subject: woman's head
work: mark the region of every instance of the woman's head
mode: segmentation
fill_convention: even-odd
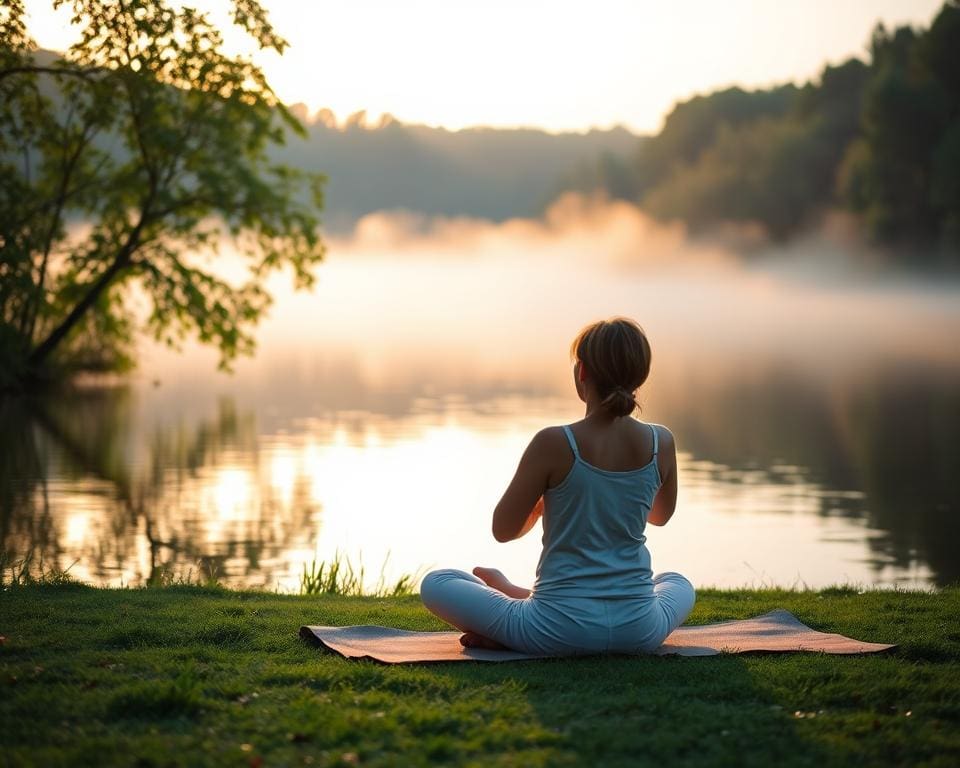
[[[638,407],[634,394],[647,378],[650,370],[651,356],[650,346],[645,334],[638,324],[628,318],[616,317],[609,320],[595,322],[585,327],[574,340],[571,346],[571,355],[580,366],[579,380],[592,383],[601,400],[601,407],[614,416],[628,416]]]

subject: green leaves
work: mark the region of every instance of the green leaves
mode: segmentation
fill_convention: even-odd
[[[960,199],[952,179],[958,176],[953,134],[960,111],[960,79],[957,75],[957,51],[960,47],[960,5],[948,1],[925,33],[903,28],[888,32],[881,25],[874,33],[872,44],[872,75],[865,91],[862,118],[862,140],[850,148],[843,164],[849,204],[863,213],[871,234],[878,239],[890,241],[912,241],[956,250],[959,243]]]
[[[827,209],[843,206],[861,215],[866,233],[877,241],[922,246],[908,250],[956,263],[960,244],[960,139],[956,138],[960,115],[960,2],[947,0],[927,31],[903,27],[889,31],[880,24],[872,34],[870,61],[851,60],[824,68],[819,81],[750,92],[732,88],[693,98],[674,107],[660,133],[644,142],[628,180],[609,173],[599,181],[608,192],[632,198],[660,218],[680,219],[695,229],[707,229],[731,221],[760,224],[775,239],[796,235]]]
[[[151,297],[153,308],[146,324],[156,338],[175,347],[191,332],[195,332],[200,342],[217,344],[221,351],[221,367],[225,369],[236,355],[252,353],[254,347],[252,339],[246,330],[270,304],[270,297],[255,280],[236,287],[208,272],[186,265],[173,249],[154,243],[147,250],[149,257],[141,263],[143,278],[141,283]]]
[[[4,243],[0,261],[0,354],[9,367],[37,373],[56,364],[97,368],[125,366],[138,318],[157,337],[172,343],[191,334],[220,348],[222,365],[253,349],[252,328],[270,301],[261,283],[270,271],[291,267],[298,287],[308,287],[324,252],[317,213],[322,202],[322,177],[268,164],[265,150],[302,126],[279,102],[258,67],[249,60],[222,53],[222,36],[203,13],[161,2],[109,2],[102,0],[54,0],[54,7],[69,6],[81,38],[59,59],[37,54],[23,24],[23,4],[14,2],[0,14],[0,240]],[[262,47],[282,51],[286,44],[269,23],[263,8],[251,0],[233,2],[233,19]],[[247,263],[250,278],[235,285],[218,276],[218,270],[197,265],[197,252],[216,253],[222,239],[232,239]],[[146,318],[133,317],[128,305],[135,290],[147,298],[151,307]],[[96,329],[98,343],[91,347],[90,329]]]

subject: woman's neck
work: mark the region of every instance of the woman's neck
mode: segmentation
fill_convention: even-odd
[[[587,396],[585,402],[586,406],[585,411],[584,420],[595,423],[604,424],[612,423],[616,417],[612,416],[602,407],[600,397],[592,393]]]

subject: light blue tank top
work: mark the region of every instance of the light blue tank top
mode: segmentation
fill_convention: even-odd
[[[613,598],[647,597],[653,593],[651,562],[645,543],[644,528],[661,481],[657,464],[658,436],[656,426],[650,425],[653,435],[653,459],[642,468],[624,472],[608,471],[593,466],[582,459],[572,432],[568,426],[562,427],[575,457],[573,466],[562,482],[544,494],[542,553],[537,568],[537,577],[533,592],[536,597],[580,597]]]

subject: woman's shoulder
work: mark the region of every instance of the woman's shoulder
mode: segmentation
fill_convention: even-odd
[[[572,446],[573,437],[568,437],[566,431],[568,427],[560,425],[547,427],[540,430],[533,437],[526,452],[531,456],[541,460],[551,466],[566,465],[573,455]]]
[[[531,446],[544,450],[548,450],[555,449],[567,446],[569,441],[565,431],[568,427],[561,425],[545,427],[537,432],[531,441]]]
[[[637,424],[641,425],[645,428],[654,430],[657,434],[660,441],[668,440],[673,443],[674,438],[673,434],[669,428],[662,424],[650,422],[644,422],[636,419]]]
[[[642,421],[638,419],[634,419],[634,424],[638,431],[650,433],[648,432],[652,431],[656,437],[656,450],[659,455],[669,455],[675,453],[675,439],[670,429],[664,425],[656,423]]]
[[[540,430],[534,437],[528,449],[532,459],[546,471],[546,489],[552,489],[562,482],[571,470],[575,460],[576,449],[573,442],[574,438],[567,436],[567,426],[551,426]]]

